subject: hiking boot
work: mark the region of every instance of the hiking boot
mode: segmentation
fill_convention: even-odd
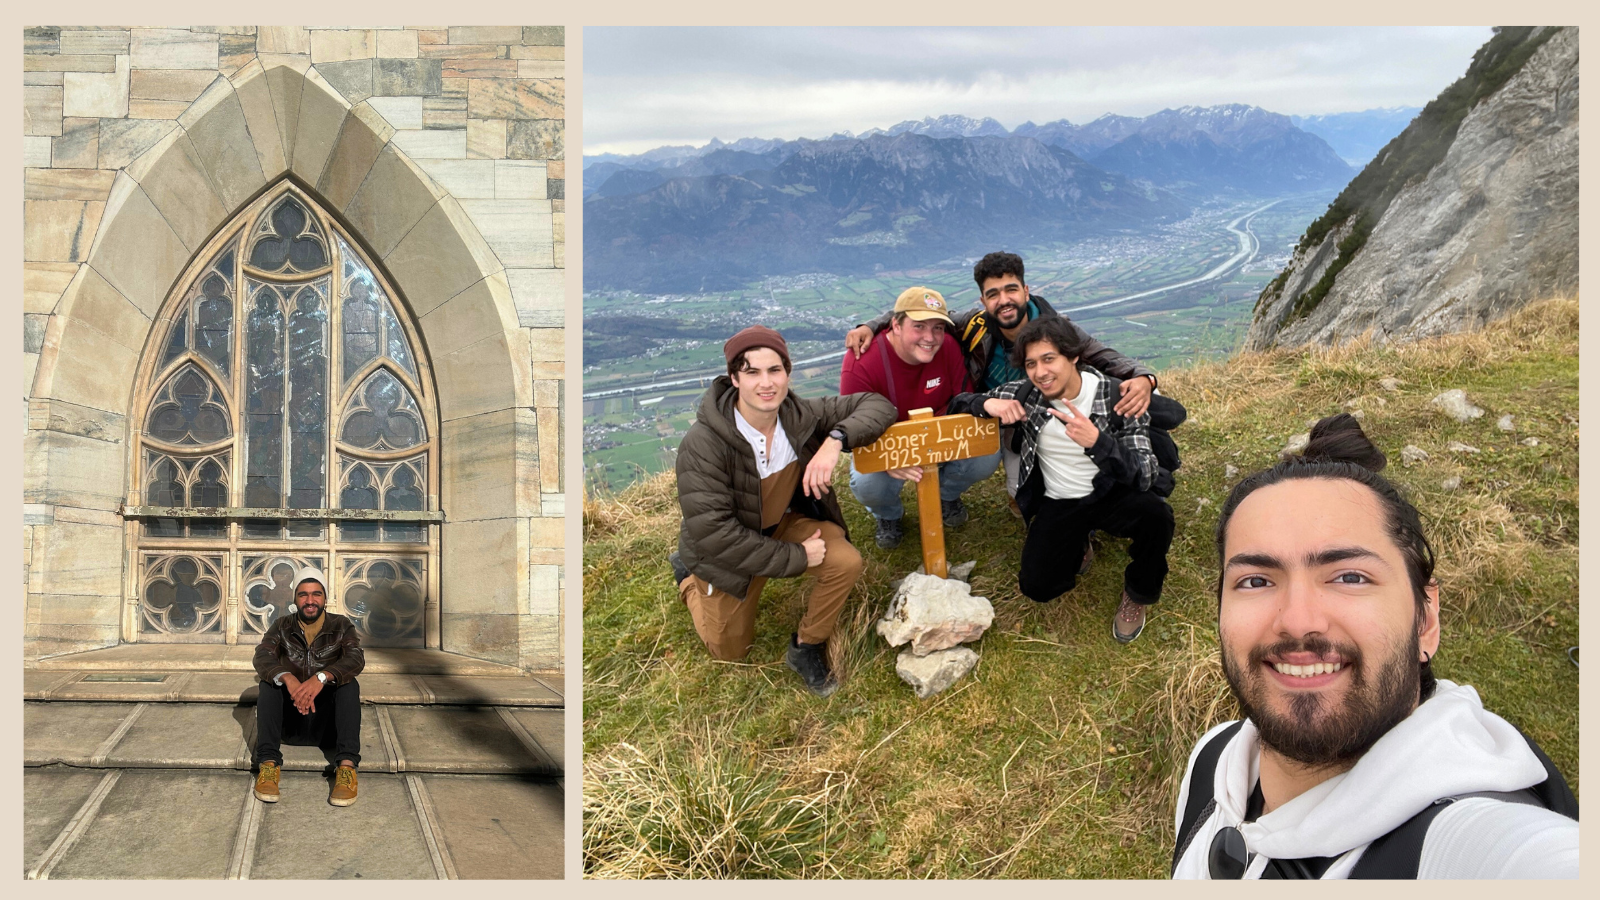
[[[797,635],[792,635],[790,644],[786,654],[786,665],[800,675],[809,690],[821,697],[827,697],[836,690],[838,683],[829,670],[826,657],[826,643],[808,644],[798,642]]]
[[[968,522],[969,514],[960,497],[950,501],[941,500],[941,508],[943,523],[946,529],[959,528]]]
[[[357,797],[357,776],[356,771],[353,767],[345,766],[338,766],[335,771],[334,783],[329,796],[329,803],[334,806],[345,807],[355,804]]]
[[[904,536],[900,519],[891,519],[876,518],[877,527],[875,539],[878,546],[883,549],[892,550],[899,546]]]
[[[1141,634],[1146,621],[1147,606],[1134,602],[1124,589],[1121,596],[1121,602],[1112,622],[1112,633],[1115,640],[1125,644],[1134,640]]]
[[[675,585],[679,585],[690,576],[690,572],[682,562],[680,552],[674,551],[669,555],[668,560],[673,572]]]
[[[280,778],[280,768],[277,763],[269,762],[262,762],[259,767],[259,771],[254,788],[254,796],[259,800],[266,802],[277,802],[280,798],[279,782]]]
[[[1015,497],[1011,497],[1009,501],[1009,507],[1011,514],[1015,517],[1020,519],[1023,518],[1023,513],[1018,502]]]

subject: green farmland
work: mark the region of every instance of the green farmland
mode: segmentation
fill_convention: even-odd
[[[584,450],[586,490],[610,493],[670,466],[672,450],[693,419],[693,407],[711,379],[724,370],[720,344],[745,325],[762,323],[784,332],[797,368],[792,388],[804,397],[836,393],[843,336],[850,327],[888,310],[903,289],[918,284],[939,290],[954,310],[977,305],[979,295],[970,275],[974,257],[922,268],[849,277],[818,273],[770,278],[735,291],[682,295],[640,295],[625,291],[585,295]],[[1239,239],[1226,226],[1265,201],[1203,208],[1189,219],[1150,233],[1108,235],[1072,244],[1016,248],[1026,261],[1029,286],[1103,342],[1161,371],[1228,356],[1240,344],[1260,289],[1280,271],[1304,227],[1325,209],[1331,194],[1284,198],[1250,218],[1248,229],[1259,244],[1253,256],[1215,279],[1097,308],[1084,308],[1200,278],[1239,252]]]

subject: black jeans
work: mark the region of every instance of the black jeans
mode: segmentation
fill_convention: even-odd
[[[1132,601],[1149,606],[1158,600],[1168,570],[1167,555],[1175,528],[1172,509],[1161,497],[1119,485],[1099,499],[1089,503],[1082,499],[1060,500],[1041,497],[1037,514],[1029,523],[1018,580],[1021,593],[1038,602],[1049,601],[1073,589],[1091,530],[1100,530],[1116,536],[1132,538],[1129,563],[1124,570],[1124,587]]]
[[[314,700],[315,711],[303,716],[293,705],[287,685],[276,685],[271,682],[260,682],[256,710],[257,732],[254,761],[257,766],[266,760],[282,765],[281,743],[318,746],[332,765],[347,759],[359,767],[360,725],[361,718],[359,684],[354,678],[345,685],[324,687]]]

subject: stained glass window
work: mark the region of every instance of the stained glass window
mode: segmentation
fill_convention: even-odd
[[[333,579],[329,610],[350,615],[372,643],[422,647],[430,570],[437,565],[438,517],[417,518],[436,508],[437,429],[430,376],[392,286],[379,277],[357,243],[299,189],[284,182],[242,211],[200,252],[168,302],[147,351],[136,472],[128,503],[143,507],[136,538],[142,563],[137,640],[218,640],[259,633],[292,607],[293,579],[301,566],[315,565]]]

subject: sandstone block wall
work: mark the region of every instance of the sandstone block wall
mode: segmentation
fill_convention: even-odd
[[[119,505],[127,494],[127,418],[136,400],[132,377],[163,302],[195,251],[238,210],[282,176],[296,177],[348,223],[392,275],[432,357],[442,421],[442,648],[534,668],[560,668],[564,606],[562,439],[564,284],[564,29],[558,26],[402,26],[378,28],[61,26],[24,29],[24,476],[25,656],[30,659],[117,643],[130,580]]]

